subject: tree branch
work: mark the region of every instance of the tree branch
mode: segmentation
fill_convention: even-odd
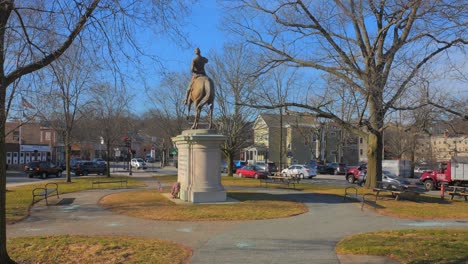
[[[94,0],[91,5],[87,8],[85,13],[83,14],[75,27],[61,46],[50,54],[45,56],[41,59],[37,61],[24,66],[18,68],[6,76],[6,87],[20,77],[27,74],[40,69],[50,64],[64,53],[71,45],[75,39],[83,29],[88,19],[92,14],[98,5],[101,0]]]

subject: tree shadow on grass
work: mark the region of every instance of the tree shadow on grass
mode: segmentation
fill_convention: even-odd
[[[335,204],[344,203],[342,196],[334,194],[312,193],[270,193],[248,192],[228,192],[228,196],[234,199],[241,201],[255,200],[256,201],[262,200],[281,201],[287,201],[307,203],[326,203]]]

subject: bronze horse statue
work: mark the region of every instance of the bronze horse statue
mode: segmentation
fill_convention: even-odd
[[[209,110],[209,129],[213,128],[212,127],[212,119],[215,94],[214,85],[213,81],[209,77],[205,76],[198,76],[193,82],[192,87],[190,93],[188,103],[187,101],[188,110],[187,114],[189,115],[192,102],[194,104],[195,118],[191,129],[197,129],[201,110],[204,105],[209,105],[210,109]]]

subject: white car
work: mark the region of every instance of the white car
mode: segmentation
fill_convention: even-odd
[[[146,169],[147,167],[147,166],[145,162],[142,158],[133,158],[132,160],[131,158],[130,166],[134,168],[141,169]]]
[[[281,171],[281,175],[284,177],[290,177],[294,176],[296,177],[303,178],[307,177],[308,178],[312,178],[316,176],[317,175],[316,170],[315,168],[310,167],[306,165],[301,165],[295,164],[297,165],[292,165],[289,167]]]

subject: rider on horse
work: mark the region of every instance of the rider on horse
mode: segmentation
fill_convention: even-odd
[[[196,78],[202,76],[206,76],[206,73],[204,67],[207,62],[208,64],[208,59],[200,55],[200,48],[196,48],[195,51],[196,56],[192,61],[191,69],[192,77],[186,92],[184,103],[184,104],[188,104],[190,92],[192,88],[193,83]]]

